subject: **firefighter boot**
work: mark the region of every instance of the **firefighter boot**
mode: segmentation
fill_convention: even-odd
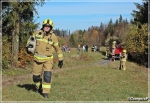
[[[46,98],[48,98],[48,94],[47,93],[43,93],[43,97]]]

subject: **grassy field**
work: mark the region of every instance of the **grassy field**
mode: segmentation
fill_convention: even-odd
[[[102,52],[100,53],[92,53],[90,52],[77,54],[76,49],[72,49],[71,53],[64,53],[65,56],[64,61],[64,65],[63,69],[59,69],[55,63],[54,68],[54,70],[52,80],[52,88],[48,99],[44,99],[40,94],[34,92],[34,85],[31,77],[20,82],[15,82],[10,85],[3,86],[2,93],[2,100],[5,101],[128,101],[129,96],[130,97],[143,98],[148,97],[148,69],[131,62],[127,62],[127,69],[126,71],[122,71],[117,69],[119,66],[119,61],[112,62],[106,59],[103,59],[106,57],[103,55],[104,48],[101,48]]]

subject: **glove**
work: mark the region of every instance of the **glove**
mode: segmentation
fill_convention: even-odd
[[[63,60],[61,60],[60,62],[59,60],[58,67],[60,67],[60,69],[63,65]]]

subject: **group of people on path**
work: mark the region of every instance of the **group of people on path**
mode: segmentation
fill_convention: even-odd
[[[83,49],[82,47],[83,52],[88,52],[88,45],[83,45]]]
[[[91,49],[92,52],[100,52],[100,46],[93,45]]]
[[[66,45],[63,45],[62,47],[62,51],[65,52],[66,52],[70,53],[71,49],[71,48]]]
[[[100,52],[100,47],[95,45],[94,44],[91,48],[91,52]],[[88,45],[83,45],[82,50],[84,52],[88,52],[88,48],[89,49]],[[77,53],[79,53],[81,48],[80,45],[80,43],[77,48]]]

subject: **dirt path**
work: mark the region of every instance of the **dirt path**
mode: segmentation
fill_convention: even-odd
[[[18,76],[10,76],[2,77],[2,86],[6,86],[12,84],[13,83],[17,83],[22,82],[22,81],[27,79],[32,78],[32,73],[29,73],[29,74]],[[75,66],[66,68],[58,69],[60,68],[54,69],[53,68],[53,73],[57,73],[62,71],[72,69],[81,68],[87,66],[87,65],[78,65],[80,66]],[[89,64],[88,65],[89,66],[97,65],[102,66],[108,65],[110,63],[109,60],[105,59],[107,60],[101,60],[101,61]]]

